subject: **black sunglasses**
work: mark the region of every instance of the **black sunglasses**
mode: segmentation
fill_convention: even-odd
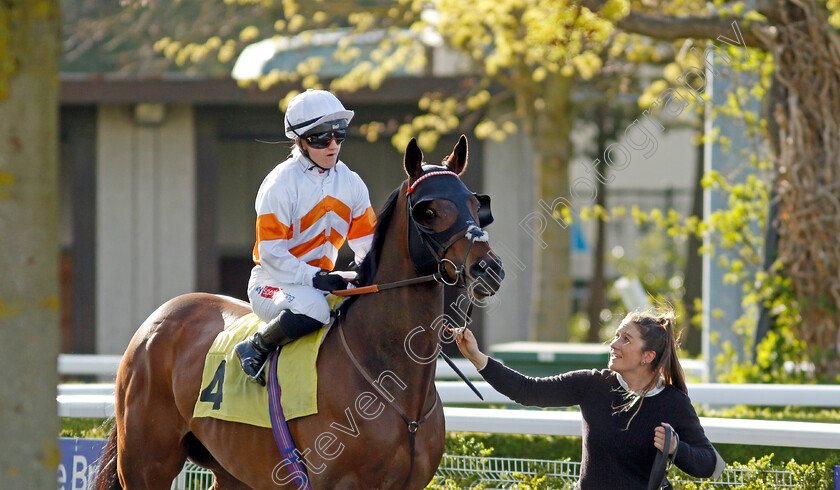
[[[338,129],[338,130],[322,133],[307,135],[304,138],[311,147],[318,149],[322,149],[329,146],[334,137],[336,141],[339,145],[346,139],[346,129]]]

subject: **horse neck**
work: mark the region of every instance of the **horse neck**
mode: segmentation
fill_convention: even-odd
[[[418,411],[430,405],[429,395],[433,393],[436,355],[439,349],[438,332],[434,328],[435,322],[443,313],[442,286],[435,281],[416,285],[392,289],[360,297],[349,311],[346,323],[346,333],[348,344],[360,363],[374,379],[388,370],[406,385],[406,389],[393,393],[406,409],[414,406]],[[407,254],[405,219],[405,202],[401,199],[398,203],[386,240],[388,250],[382,254],[373,284],[383,284],[418,276]]]

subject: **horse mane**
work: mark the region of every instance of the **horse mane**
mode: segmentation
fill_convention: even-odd
[[[380,258],[389,226],[394,214],[399,195],[400,188],[396,188],[390,195],[377,215],[377,221],[375,227],[373,240],[371,248],[361,263],[357,268],[357,277],[356,282],[358,286],[367,286],[372,284],[378,268]],[[343,303],[339,309],[339,315],[347,314],[346,313],[349,308],[358,296],[352,296]]]

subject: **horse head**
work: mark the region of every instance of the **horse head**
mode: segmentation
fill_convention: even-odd
[[[422,275],[437,273],[442,281],[447,284],[465,287],[470,296],[479,299],[496,294],[505,275],[501,260],[493,254],[488,242],[488,233],[482,229],[493,221],[489,196],[475,194],[468,189],[459,177],[467,168],[468,150],[467,139],[463,134],[450,155],[439,165],[429,165],[424,162],[422,152],[413,137],[406,148],[404,164],[408,180],[405,187],[409,254],[416,270]]]

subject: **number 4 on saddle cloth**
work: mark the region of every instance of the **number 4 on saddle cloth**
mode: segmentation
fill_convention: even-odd
[[[268,390],[249,379],[239,366],[239,362],[233,350],[236,344],[252,336],[263,323],[253,312],[243,317],[218,334],[206,356],[202,377],[201,390],[194,409],[193,417],[209,417],[263,427],[271,428]],[[279,354],[276,373],[283,394],[281,403],[285,419],[289,420],[317,413],[317,379],[316,362],[319,348],[327,331],[326,325],[319,330],[283,346]],[[328,303],[333,308],[345,298],[327,295]]]

